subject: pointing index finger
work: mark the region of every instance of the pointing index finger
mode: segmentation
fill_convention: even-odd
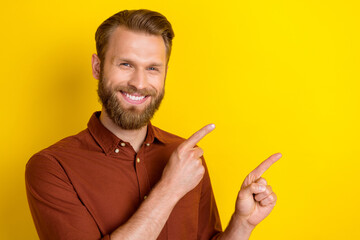
[[[256,179],[260,178],[263,173],[274,163],[279,160],[282,156],[282,154],[281,153],[277,153],[272,155],[268,158],[269,159],[264,160],[261,164],[252,171],[252,173],[255,177],[255,179]]]
[[[186,148],[191,148],[195,147],[196,144],[209,133],[216,128],[214,124],[208,124],[196,132],[190,137],[185,141],[183,143],[183,147]]]

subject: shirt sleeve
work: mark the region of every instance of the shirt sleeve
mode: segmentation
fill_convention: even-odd
[[[65,240],[74,239],[93,240],[97,239],[110,240],[109,235],[102,236],[99,229],[91,215],[81,201],[72,185],[70,180],[61,166],[53,157],[42,154],[36,154],[27,162],[25,173],[26,189],[28,201],[32,216],[40,239]]]
[[[200,203],[199,206],[199,216],[198,231],[198,235],[197,239],[202,240],[216,240],[222,231],[222,228],[220,219],[212,188],[208,170],[205,161],[203,157],[203,164],[205,168],[205,172],[202,183]]]

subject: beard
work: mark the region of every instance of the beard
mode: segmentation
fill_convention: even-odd
[[[98,85],[98,93],[99,99],[104,107],[107,114],[112,121],[118,126],[123,129],[128,130],[134,130],[139,129],[148,124],[159,107],[164,96],[164,87],[159,93],[153,89],[138,89],[133,86],[121,86],[119,85],[112,89],[106,86],[106,79],[103,78],[102,74],[100,74],[100,79]],[[125,108],[118,98],[119,92],[125,92],[131,94],[135,93],[151,97],[151,102],[146,106],[144,110],[139,110],[134,106],[129,108]]]

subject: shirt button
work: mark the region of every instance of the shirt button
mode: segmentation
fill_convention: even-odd
[[[119,148],[115,149],[115,153],[119,153],[119,149],[117,149]]]
[[[145,195],[144,198],[144,200],[148,197]]]
[[[150,146],[150,143],[146,143],[146,146]]]
[[[122,141],[120,145],[123,147],[127,145],[123,142]]]
[[[137,160],[137,163],[140,163],[140,158],[137,158],[136,162]]]

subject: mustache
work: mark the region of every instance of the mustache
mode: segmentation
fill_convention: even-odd
[[[116,86],[114,90],[117,91],[125,92],[131,94],[139,94],[145,96],[156,96],[157,91],[153,89],[146,89],[148,88],[140,89],[135,88],[137,87],[131,86]]]

